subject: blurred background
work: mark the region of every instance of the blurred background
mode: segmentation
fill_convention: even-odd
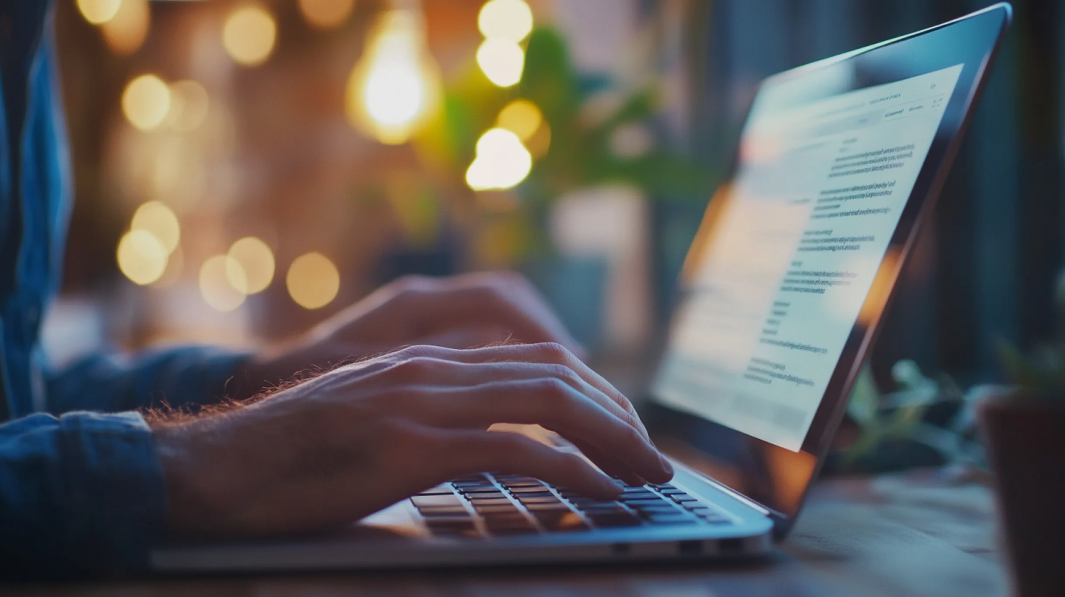
[[[285,339],[350,304],[381,284],[405,274],[446,275],[470,270],[515,269],[530,277],[603,366],[627,372],[636,384],[662,334],[677,273],[707,203],[727,173],[743,117],[760,79],[768,74],[941,22],[987,5],[973,0],[215,0],[208,1],[59,0],[56,33],[74,165],[75,207],[68,246],[63,295],[45,324],[45,347],[59,364],[106,345],[135,349],[161,342],[204,342],[246,347]],[[1054,0],[1020,0],[1012,31],[933,219],[925,228],[871,360],[878,381],[891,384],[890,366],[904,357],[968,383],[997,379],[996,343],[1004,339],[1026,347],[1051,337],[1055,286],[1063,252],[1063,109],[1065,8]]]

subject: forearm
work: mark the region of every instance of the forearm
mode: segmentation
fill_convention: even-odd
[[[71,413],[59,418],[41,413],[0,426],[0,549],[0,576],[7,578],[27,578],[94,577],[134,572],[146,568],[149,549],[162,531],[166,500],[163,479],[150,430],[139,415],[132,413],[109,415]]]

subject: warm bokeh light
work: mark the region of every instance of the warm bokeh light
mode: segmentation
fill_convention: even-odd
[[[230,57],[238,63],[247,66],[255,66],[264,63],[270,55],[275,45],[277,27],[274,17],[263,8],[255,5],[248,5],[236,9],[227,17],[223,30],[223,44]]]
[[[523,99],[519,99],[511,102],[501,110],[497,118],[496,127],[512,131],[523,141],[530,139],[539,129],[543,121],[542,113],[536,105],[530,101]]]
[[[247,284],[240,264],[225,255],[215,255],[206,260],[201,267],[199,277],[199,283],[201,294],[207,304],[216,310],[222,312],[230,312],[241,306],[245,302]]]
[[[176,130],[183,132],[188,132],[197,129],[206,119],[209,108],[209,97],[205,87],[193,80],[181,80],[170,85],[170,107],[166,119],[167,124]]]
[[[480,11],[478,19],[478,25],[481,32],[486,38],[498,38],[508,40],[516,43],[522,41],[533,30],[533,17],[532,12],[528,4],[522,0],[491,0],[484,5]]]
[[[476,55],[477,63],[490,81],[500,87],[510,87],[520,82],[523,71],[525,58],[523,49],[514,41],[501,38],[488,38],[479,47]]]
[[[157,128],[164,120],[168,113],[171,101],[169,87],[155,75],[147,74],[135,78],[126,86],[122,98],[122,107],[127,120],[137,128],[146,131]]]
[[[123,56],[131,54],[140,48],[147,36],[150,25],[150,10],[146,0],[121,0],[119,7],[112,18],[101,24],[101,28],[106,42],[111,50],[115,53]]]
[[[177,217],[169,207],[157,201],[150,201],[140,206],[134,214],[131,224],[131,230],[141,230],[151,233],[163,246],[168,254],[172,253],[178,246],[180,239],[180,225]]]
[[[332,28],[346,21],[353,11],[355,0],[298,0],[298,6],[306,22],[313,27],[321,29],[327,29]]]
[[[397,144],[406,142],[414,132],[429,116],[439,96],[439,74],[435,64],[425,48],[424,29],[419,15],[410,11],[394,10],[384,14],[369,39],[363,57],[353,71],[348,83],[346,101],[347,116],[354,126],[384,143]]]
[[[476,158],[468,170],[466,176],[467,184],[474,190],[479,191],[495,189],[508,189],[517,185],[527,177],[532,167],[532,156],[513,132],[503,129],[495,128],[486,132],[479,140],[476,146]]]
[[[77,0],[77,5],[79,10],[85,19],[91,24],[98,25],[105,23],[113,19],[117,13],[122,3],[122,0]]]
[[[231,247],[228,253],[231,262],[239,264],[242,271],[236,276],[235,281],[239,283],[239,277],[243,276],[247,294],[255,294],[263,291],[269,286],[273,279],[275,271],[275,262],[273,253],[268,245],[263,241],[255,237],[245,237],[235,242]],[[231,279],[232,284],[235,279]]]
[[[339,273],[335,265],[325,256],[316,252],[311,252],[303,255],[294,260],[289,269],[286,278],[286,284],[290,295],[295,302],[306,309],[316,309],[326,306],[335,298],[339,291],[340,281]]]
[[[164,245],[150,232],[143,230],[131,230],[122,237],[119,243],[116,256],[120,270],[125,276],[138,285],[146,285],[157,281],[167,269],[168,253]]]

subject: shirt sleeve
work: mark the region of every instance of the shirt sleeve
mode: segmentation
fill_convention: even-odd
[[[0,426],[0,530],[0,577],[8,579],[108,576],[135,572],[147,568],[150,547],[157,541],[163,529],[166,495],[162,473],[150,429],[138,413],[104,414],[77,412],[58,417],[39,413]]]
[[[213,347],[197,346],[153,350],[131,355],[117,353],[91,356],[46,376],[47,411],[56,414],[77,410],[116,412],[163,405],[177,407],[215,402],[225,395],[227,384],[240,366],[252,353],[230,351]]]

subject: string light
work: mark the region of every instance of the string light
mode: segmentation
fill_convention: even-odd
[[[252,295],[263,291],[269,286],[273,279],[275,271],[275,261],[272,251],[265,242],[255,237],[246,237],[240,239],[233,244],[227,254],[231,262],[241,265],[240,272],[234,274],[229,281],[235,286],[241,284],[241,276],[243,276],[243,283],[247,294]]]
[[[234,61],[245,66],[256,66],[266,62],[275,46],[277,25],[273,16],[262,7],[255,5],[248,5],[235,9],[226,19],[223,30],[223,44],[227,52]]]
[[[306,22],[313,27],[320,29],[329,29],[337,26],[344,22],[351,14],[355,4],[354,0],[299,0],[298,6]]]
[[[165,119],[170,107],[170,91],[167,85],[155,75],[147,74],[137,77],[128,83],[123,93],[122,100],[122,106],[125,117],[132,125],[141,130],[146,131],[157,128]]]
[[[467,184],[474,190],[479,191],[497,189],[508,189],[517,185],[527,177],[532,167],[532,156],[513,132],[498,128],[493,128],[486,132],[478,141],[476,147],[476,158],[467,171],[466,178]]]
[[[91,24],[98,25],[105,23],[113,19],[117,13],[122,3],[122,0],[77,0],[77,6],[83,17]]]
[[[207,304],[216,310],[222,312],[230,312],[241,306],[245,301],[247,294],[247,282],[240,264],[225,255],[215,255],[206,260],[201,267],[199,275],[199,283],[201,294]]]
[[[488,79],[497,86],[505,88],[513,86],[520,82],[523,72],[525,56],[523,50],[516,42],[502,38],[491,38],[484,40],[478,49],[476,56],[477,62]]]
[[[169,207],[157,201],[150,201],[140,206],[135,212],[131,222],[131,230],[141,230],[151,233],[160,243],[169,255],[177,248],[180,240],[180,225],[177,217]]]
[[[290,266],[286,278],[286,285],[290,295],[297,304],[309,310],[317,309],[328,305],[338,294],[340,282],[339,273],[335,265],[325,256],[316,252],[311,252],[298,257]]]
[[[485,38],[498,38],[510,40],[516,43],[522,41],[533,30],[533,14],[527,3],[522,0],[491,0],[484,5],[478,14],[478,23],[479,29]]]
[[[524,142],[529,140],[539,129],[543,123],[543,116],[539,108],[529,100],[519,99],[508,103],[500,112],[497,118],[496,127],[512,131]]]
[[[146,0],[122,0],[115,14],[109,19],[100,25],[106,43],[113,52],[121,56],[132,54],[140,48],[146,38],[150,25],[150,11]]]
[[[120,240],[116,253],[117,261],[121,272],[130,280],[139,285],[148,285],[161,278],[166,269],[168,260],[168,252],[163,244],[150,232],[143,230],[130,230]]]

